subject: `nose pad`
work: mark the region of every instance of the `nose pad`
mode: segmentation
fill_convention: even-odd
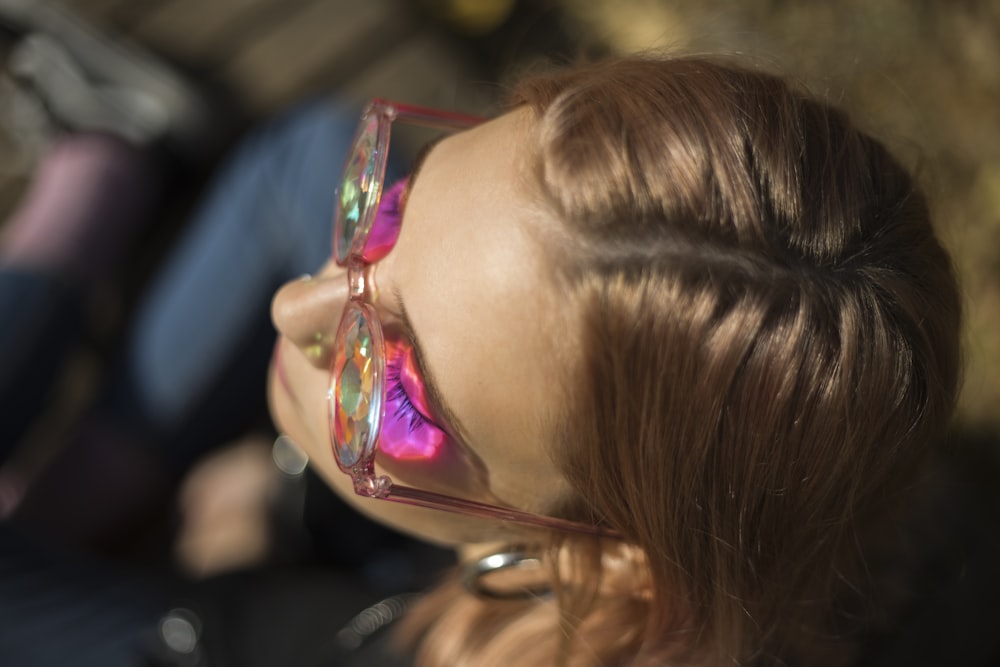
[[[314,366],[325,369],[329,366],[332,348],[344,308],[348,300],[348,284],[343,270],[331,271],[324,270],[320,277],[306,277],[288,283],[279,289],[272,301],[271,309],[272,321],[279,332],[293,343]]]

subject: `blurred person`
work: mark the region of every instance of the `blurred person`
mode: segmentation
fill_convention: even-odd
[[[114,276],[130,241],[152,214],[160,181],[155,162],[145,152],[115,137],[96,133],[81,133],[57,139],[40,160],[27,192],[0,229],[0,310],[5,316],[0,338],[0,399],[5,407],[0,418],[1,447],[5,457],[18,442],[42,408],[52,384],[76,344],[83,338],[87,329],[85,311],[96,290]]]
[[[208,199],[200,207],[143,294],[112,359],[108,377],[93,408],[88,411],[68,447],[28,490],[14,517],[70,544],[99,546],[117,540],[125,530],[170,496],[170,490],[194,461],[213,446],[237,436],[262,420],[267,362],[274,335],[268,316],[271,292],[282,282],[321,265],[325,252],[332,195],[323,192],[324,172],[315,168],[319,162],[336,172],[349,142],[356,113],[346,107],[327,114],[302,112],[302,121],[290,118],[256,134],[232,159]]]

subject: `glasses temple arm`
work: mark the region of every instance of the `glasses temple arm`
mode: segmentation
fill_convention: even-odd
[[[600,537],[621,539],[621,534],[612,529],[559,518],[542,516],[519,510],[448,496],[401,485],[392,484],[382,499],[415,506],[474,516],[479,518],[503,521],[539,528],[588,534]]]

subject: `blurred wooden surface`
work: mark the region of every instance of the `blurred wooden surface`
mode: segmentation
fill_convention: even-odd
[[[266,115],[308,96],[335,89],[344,89],[362,98],[376,94],[443,106],[476,107],[481,102],[475,87],[482,77],[413,2],[397,0],[64,0],[64,4],[99,28],[120,39],[125,38],[226,87],[236,97],[236,101],[255,115]]]

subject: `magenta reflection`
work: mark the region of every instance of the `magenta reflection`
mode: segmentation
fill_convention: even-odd
[[[401,199],[408,183],[408,177],[398,181],[382,193],[378,206],[373,218],[371,228],[362,251],[362,257],[366,263],[374,263],[385,257],[394,246],[400,233],[402,216],[401,207]]]
[[[386,402],[384,408],[385,415],[379,442],[379,450],[383,455],[399,461],[430,461],[444,456],[448,435],[431,419],[426,392],[417,367],[412,347],[405,343],[386,340]]]

